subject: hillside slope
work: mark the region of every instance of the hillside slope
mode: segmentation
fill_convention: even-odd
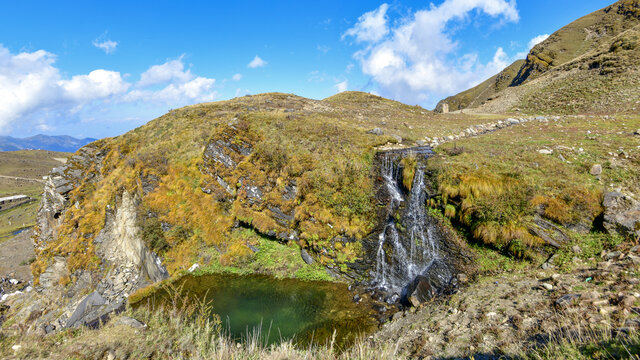
[[[518,60],[499,73],[476,86],[463,92],[440,101],[435,108],[436,112],[442,113],[444,104],[448,104],[448,111],[455,111],[467,108],[473,108],[478,106],[493,98],[495,94],[505,89],[510,86],[525,62],[524,60]]]
[[[477,112],[503,113],[511,111],[520,111],[528,113],[630,113],[637,112],[639,99],[634,89],[639,85],[640,61],[640,2],[636,0],[622,0],[577,20],[557,31],[544,41],[533,48],[509,85],[486,101],[474,102],[466,100],[470,94],[481,94],[484,87],[479,86],[444,100],[437,106],[439,110],[444,103],[451,104],[449,108],[476,108]],[[465,107],[456,104],[468,104]]]

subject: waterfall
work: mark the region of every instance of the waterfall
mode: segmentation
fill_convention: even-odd
[[[429,275],[437,277],[440,283],[448,281],[451,275],[445,266],[433,266],[443,264],[439,250],[438,240],[435,236],[434,226],[427,213],[426,206],[426,196],[424,178],[424,163],[430,151],[414,152],[390,152],[380,154],[380,165],[381,177],[388,194],[388,217],[385,225],[378,238],[376,257],[376,271],[372,285],[390,294],[405,295],[406,288],[420,275]],[[401,168],[400,161],[407,155],[418,156],[418,162],[410,192],[403,188],[401,180]]]

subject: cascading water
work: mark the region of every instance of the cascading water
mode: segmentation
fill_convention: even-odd
[[[380,154],[380,163],[382,179],[388,193],[388,218],[383,230],[379,235],[376,256],[376,271],[373,281],[373,285],[391,295],[407,296],[408,287],[420,276],[428,276],[433,279],[439,284],[446,284],[451,278],[451,273],[441,257],[433,222],[426,212],[426,196],[424,178],[424,162],[431,152],[424,147],[416,151],[402,152],[389,152]],[[401,184],[401,159],[406,156],[417,156],[417,165],[410,192],[403,188]]]

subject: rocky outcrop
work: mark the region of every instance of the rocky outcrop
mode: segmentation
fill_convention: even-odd
[[[47,180],[39,210],[34,241],[36,252],[47,266],[39,276],[36,295],[23,299],[22,310],[16,315],[28,318],[36,318],[34,330],[49,332],[54,330],[82,325],[95,326],[106,319],[114,312],[124,309],[128,296],[139,288],[168,277],[168,273],[157,256],[143,242],[137,219],[140,200],[136,195],[123,190],[117,195],[113,205],[107,205],[104,227],[92,239],[99,266],[95,268],[83,268],[73,271],[64,254],[57,255],[47,260],[47,246],[58,239],[60,228],[68,208],[79,205],[70,203],[70,192],[81,184],[89,182],[97,183],[101,178],[101,169],[105,154],[100,148],[85,147],[72,157],[67,164],[53,170]],[[87,234],[77,234],[85,238]]]
[[[609,192],[604,195],[603,205],[604,209],[604,226],[609,233],[618,233],[631,238],[640,238],[640,203],[632,198],[619,192]]]
[[[258,137],[236,122],[219,126],[216,133],[209,141],[203,154],[204,166],[202,170],[213,179],[202,188],[203,192],[212,195],[218,199],[232,203],[235,215],[244,226],[249,226],[265,235],[285,242],[298,239],[298,233],[295,229],[295,201],[297,193],[297,178],[290,178],[280,182],[265,175],[265,171],[255,159],[254,152],[254,144],[258,141]]]

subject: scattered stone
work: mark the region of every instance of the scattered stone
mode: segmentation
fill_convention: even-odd
[[[395,135],[391,135],[398,143],[402,143],[403,140],[401,136],[397,135],[393,134]]]
[[[635,131],[634,134],[634,135],[639,136],[640,136],[640,129],[639,129]]]
[[[467,275],[463,273],[461,273],[457,275],[458,281],[461,283],[467,283],[468,281],[469,280]]]
[[[549,291],[553,290],[553,286],[551,284],[547,283],[544,283],[540,285],[545,289]]]
[[[575,303],[581,296],[580,294],[568,294],[559,298],[555,301],[555,305],[559,307],[567,307]]]
[[[142,329],[147,327],[147,325],[133,318],[126,316],[121,316],[113,323],[116,325],[122,325],[138,329]]]
[[[305,249],[301,248],[301,256],[304,262],[309,265],[314,263],[314,259],[310,255]]]
[[[602,173],[602,167],[600,164],[596,164],[591,167],[590,174],[594,176],[600,176]]]
[[[553,150],[547,149],[540,149],[538,152],[541,154],[545,155],[549,155],[553,154]]]
[[[626,295],[628,296],[623,296],[619,301],[619,305],[623,306],[625,308],[632,308],[636,300],[636,297],[632,295]]]
[[[401,312],[396,312],[392,317],[392,321],[396,321],[402,318],[404,314]]]
[[[619,258],[622,254],[621,251],[613,251],[606,254],[605,257],[608,260],[615,259]]]
[[[197,263],[194,263],[188,270],[189,273],[193,272],[201,266]]]
[[[375,128],[367,132],[370,134],[376,135],[379,136],[383,135],[383,131],[379,128]]]
[[[582,253],[582,249],[578,245],[574,245],[572,248],[572,251],[576,254],[580,254]]]
[[[355,294],[357,295],[354,295],[353,300],[354,302],[359,303],[361,300],[361,296],[359,294]]]
[[[626,236],[640,236],[640,203],[634,200],[634,199],[619,192],[608,192],[604,194],[603,206],[604,208],[604,227],[610,234],[617,233]]]

